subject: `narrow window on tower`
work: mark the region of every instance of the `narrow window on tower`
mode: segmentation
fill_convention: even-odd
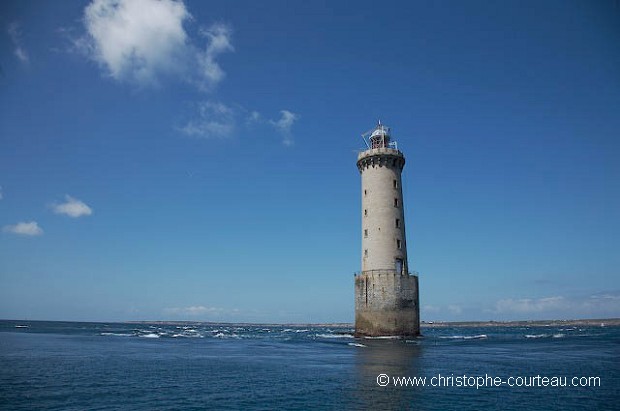
[[[399,207],[399,203],[398,198],[394,198],[394,207]]]
[[[364,257],[367,257],[368,255],[368,251],[366,248],[364,251]]]
[[[368,195],[367,194],[367,190],[365,188],[364,192],[364,196]]]
[[[395,226],[396,228],[400,228],[400,219],[395,219]]]
[[[397,180],[393,180],[393,188],[396,189],[398,188],[398,185]]]
[[[401,240],[399,239],[396,240],[397,244],[397,248],[400,249],[401,249],[402,243],[401,245]]]
[[[368,229],[365,229],[364,232],[364,237],[368,237]]]
[[[404,270],[404,267],[403,260],[399,258],[398,257],[395,261],[395,268],[396,272],[402,274]]]
[[[368,214],[368,210],[366,209],[364,209],[364,216],[367,216]]]

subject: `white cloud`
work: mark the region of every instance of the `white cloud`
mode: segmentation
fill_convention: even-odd
[[[84,22],[88,35],[82,44],[87,47],[91,57],[104,66],[115,80],[134,80],[142,84],[156,82],[158,74],[174,72],[177,60],[175,55],[186,47],[187,36],[182,22],[190,17],[183,3],[167,0],[95,0],[86,7],[84,14]]]
[[[193,44],[182,24],[193,19],[182,1],[166,0],[93,0],[85,9],[84,15],[85,35],[75,41],[76,46],[89,57],[100,64],[113,79],[144,85],[158,84],[162,76],[177,76],[191,83],[198,84],[201,89],[208,89],[214,86],[224,78],[224,73],[215,59],[220,54],[227,51],[233,51],[230,29],[223,25],[217,24],[208,29],[202,31],[208,41],[205,49],[201,50]]]
[[[31,221],[29,222],[20,222],[14,225],[9,225],[4,227],[3,231],[15,234],[29,236],[38,236],[43,234],[43,230],[39,227],[37,221]]]
[[[184,127],[180,128],[180,131],[189,136],[203,138],[226,138],[232,135],[236,127],[236,114],[234,109],[222,103],[214,101],[206,101],[198,104],[198,112],[196,118],[188,122]]]
[[[290,111],[286,110],[281,110],[281,117],[278,121],[270,120],[269,122],[283,137],[282,143],[287,146],[291,146],[293,143],[292,134],[291,130],[294,123],[299,119],[298,115]]]
[[[23,46],[21,40],[21,33],[20,24],[17,22],[13,22],[8,26],[7,31],[12,42],[14,47],[14,53],[16,56],[22,63],[27,64],[29,63],[29,56],[27,52]]]
[[[53,211],[57,214],[63,214],[73,218],[78,218],[78,217],[91,215],[93,211],[90,207],[80,200],[74,198],[66,194],[64,203],[56,204],[52,205]]]
[[[0,185],[0,200],[4,199],[3,198],[3,195],[2,188]]]

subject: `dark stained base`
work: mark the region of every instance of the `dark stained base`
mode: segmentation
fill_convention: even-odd
[[[363,272],[355,278],[355,336],[370,336],[374,337],[385,336],[416,337],[420,335],[418,286],[418,276],[386,271]]]

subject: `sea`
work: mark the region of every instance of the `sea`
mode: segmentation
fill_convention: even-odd
[[[406,340],[392,338],[356,339],[350,326],[307,326],[188,323],[98,323],[76,322],[0,321],[0,410],[314,410],[620,410],[620,326],[595,325],[544,324],[513,326],[424,327],[422,338]]]

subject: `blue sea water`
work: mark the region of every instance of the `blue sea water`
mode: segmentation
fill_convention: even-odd
[[[620,327],[605,326],[454,327],[423,328],[424,338],[408,341],[388,339],[353,339],[351,328],[216,324],[164,324],[47,322],[0,321],[0,410],[105,410],[300,409],[353,409],[470,410],[493,409],[520,410],[620,410]],[[464,383],[486,375],[506,381],[513,376],[513,385],[520,381],[522,386],[456,386],[458,377]],[[566,377],[568,387],[533,386],[528,377]],[[426,386],[394,386],[394,377],[426,377]],[[571,386],[572,377],[600,377],[598,386]],[[431,379],[440,375],[452,378],[452,386],[430,386]],[[379,386],[377,376],[387,375],[388,386]]]

